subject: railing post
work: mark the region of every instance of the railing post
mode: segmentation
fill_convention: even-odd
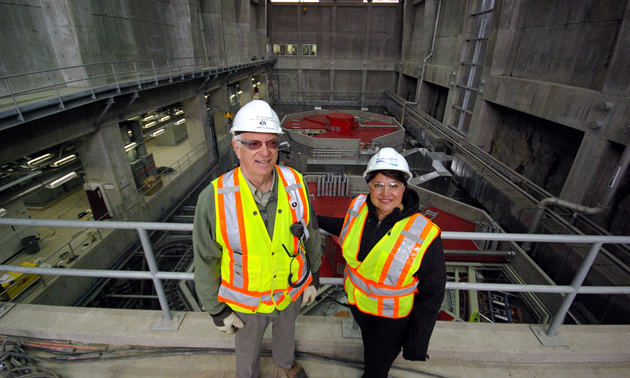
[[[59,106],[61,109],[65,109],[65,107],[56,83],[52,75],[52,72],[49,72],[49,76],[51,81],[52,82],[58,97],[59,102]]]
[[[594,261],[598,254],[603,242],[597,242],[592,245],[586,257],[575,275],[571,284],[574,290],[572,293],[567,293],[559,309],[555,315],[546,333],[546,337],[554,337],[558,328],[563,322],[570,307],[574,299]]]
[[[154,76],[155,85],[157,86],[158,85],[158,81],[157,74],[154,62],[155,61],[151,60],[152,68]]]
[[[86,66],[83,66],[84,70],[88,83],[89,89],[90,87],[91,95],[92,99],[96,99],[95,93],[93,88],[91,82],[88,71]]]
[[[136,73],[137,82],[138,86],[138,89],[142,89],[139,77],[138,69],[137,68],[135,60],[133,63],[135,73]]]
[[[110,63],[112,69],[112,73],[114,77],[116,86],[117,88],[117,93],[121,93],[121,90],[118,82],[117,77],[115,70],[115,68],[112,61]]]
[[[18,113],[18,120],[20,121],[24,121],[24,118],[21,111],[20,107],[19,107],[14,94],[8,80],[5,78],[4,80],[6,85],[9,90],[9,92],[11,95],[11,97]]]
[[[147,231],[143,228],[137,228],[143,248],[150,272],[151,272],[153,282],[160,304],[162,311],[164,322],[170,322],[172,319],[168,303],[161,280],[156,276],[159,271],[152,249],[151,243]]]

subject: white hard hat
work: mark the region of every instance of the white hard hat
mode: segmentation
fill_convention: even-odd
[[[279,118],[267,102],[260,100],[252,100],[241,108],[237,113],[234,119],[233,125],[230,131],[234,136],[236,133],[245,132],[269,133],[276,134],[282,134],[284,133],[280,125]]]
[[[379,151],[369,160],[366,171],[364,172],[363,177],[366,178],[367,174],[373,171],[386,170],[394,170],[402,172],[406,175],[407,180],[412,177],[408,164],[405,158],[393,148],[389,147],[385,147]]]

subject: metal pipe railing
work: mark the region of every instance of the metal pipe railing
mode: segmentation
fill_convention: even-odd
[[[591,248],[569,286],[497,284],[452,282],[446,283],[446,289],[459,290],[477,290],[542,293],[555,293],[566,294],[565,298],[545,334],[549,337],[554,337],[558,327],[562,324],[567,313],[577,294],[630,294],[630,286],[599,286],[582,287],[583,282],[603,244],[630,244],[630,236],[573,235],[478,233],[470,232],[452,232],[444,231],[441,239],[452,240],[485,240],[558,243],[573,243],[590,244]],[[106,221],[108,222],[92,222],[94,227],[105,229],[118,229],[137,230],[150,271],[122,271],[45,268],[5,265],[0,265],[0,270],[21,273],[28,273],[44,275],[148,279],[153,281],[165,321],[169,323],[172,319],[161,281],[166,279],[183,280],[193,280],[194,273],[170,272],[159,272],[147,230],[192,232],[193,224],[174,223]],[[0,225],[86,228],[86,221],[30,219],[12,218],[0,218]],[[343,285],[342,278],[320,278],[321,284]]]

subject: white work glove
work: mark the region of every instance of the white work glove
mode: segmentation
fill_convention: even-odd
[[[244,323],[242,321],[235,312],[233,312],[223,320],[223,325],[217,324],[218,322],[215,321],[215,324],[219,330],[228,334],[232,334],[236,333],[238,329],[244,327]]]
[[[315,300],[317,293],[317,289],[313,286],[311,285],[306,287],[303,293],[303,305],[307,306],[313,303]]]

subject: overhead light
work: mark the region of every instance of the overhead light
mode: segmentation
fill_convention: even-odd
[[[7,214],[7,210],[4,208],[0,208],[0,217],[2,217],[6,215]]]
[[[46,185],[46,188],[52,189],[56,188],[69,181],[77,177],[77,173],[73,171],[51,182]]]
[[[242,89],[241,91],[240,89],[237,93],[238,95],[239,93],[239,95],[243,93]]]
[[[135,142],[133,142],[128,144],[123,148],[125,148],[125,152],[128,152],[133,149],[137,147],[137,143]]]
[[[186,122],[186,119],[184,118],[182,119],[178,120],[180,121],[175,122],[175,125],[180,125]]]
[[[258,85],[254,84],[252,86],[253,88],[257,88],[255,87]]]
[[[252,78],[252,81],[255,81],[255,78]]]
[[[49,159],[53,156],[51,153],[46,153],[48,154],[45,154],[36,158],[27,161],[27,165],[34,165],[42,162]]]
[[[230,99],[235,97],[237,95],[233,94],[230,96]]]
[[[74,154],[72,154],[54,162],[49,166],[56,168],[71,162],[77,159],[76,155]]]
[[[148,128],[158,123],[155,121],[151,121],[153,122],[150,122],[142,126],[142,128]]]
[[[159,129],[159,130],[149,135],[152,137],[155,137],[164,133],[166,131],[163,129]]]
[[[172,117],[170,116],[165,116],[161,118],[158,120],[161,122],[163,122],[170,119]]]
[[[155,115],[152,115],[148,116],[144,118],[142,118],[142,121],[146,121],[144,122],[151,120],[155,118]]]
[[[184,111],[182,110],[177,110],[179,111],[175,112],[175,115],[179,115],[184,113]]]

